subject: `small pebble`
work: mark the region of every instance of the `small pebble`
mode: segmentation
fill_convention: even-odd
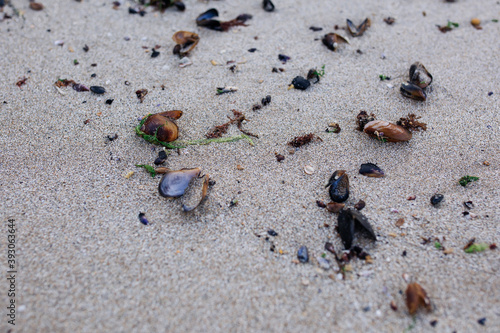
[[[114,99],[109,99],[105,101],[105,104],[110,105],[113,103]]]
[[[269,235],[274,237],[278,236],[278,233],[272,229],[269,229],[267,232]]]
[[[98,86],[92,86],[90,87],[90,91],[91,91],[96,94],[104,94],[106,92],[104,87]]]
[[[298,249],[297,256],[298,260],[303,263],[307,263],[309,261],[308,250],[306,246],[302,246]]]
[[[444,200],[444,195],[440,194],[436,194],[431,197],[430,201],[433,206],[435,206],[442,202],[443,198]]]
[[[291,84],[292,86],[293,84],[293,88],[301,90],[306,90],[311,84],[309,81],[301,76],[298,76],[294,78]]]
[[[486,317],[482,317],[484,318],[481,318],[477,321],[480,325],[485,326],[486,321]]]

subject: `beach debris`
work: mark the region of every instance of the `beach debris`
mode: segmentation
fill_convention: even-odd
[[[405,292],[406,298],[406,304],[410,315],[414,315],[417,311],[419,307],[423,307],[430,311],[431,307],[430,299],[428,298],[427,294],[420,284],[413,282],[408,285]]]
[[[416,62],[410,66],[409,74],[410,82],[418,86],[423,89],[430,85],[431,84],[433,79],[432,75],[428,72],[424,65],[419,62]]]
[[[292,89],[305,90],[311,85],[310,81],[301,76],[296,76],[292,81],[288,88],[288,89]]]
[[[242,122],[247,119],[243,113],[233,109],[232,111],[235,118],[230,118],[228,115],[229,121],[221,125],[216,126],[205,135],[207,139],[219,138],[226,133],[228,129],[231,124],[236,123],[237,127],[240,131],[246,135],[258,138],[258,135],[256,135],[243,129],[242,126]]]
[[[371,23],[370,19],[366,18],[359,26],[354,25],[354,23],[349,19],[346,20],[347,26],[347,28],[350,34],[354,37],[358,37],[362,36],[368,27],[370,27]]]
[[[15,85],[19,87],[21,89],[22,89],[21,87],[26,84],[26,82],[28,78],[24,76],[20,78],[19,78]]]
[[[315,32],[322,31],[323,29],[322,27],[310,26],[309,29]]]
[[[183,0],[150,0],[147,4],[148,6],[152,6],[156,8],[155,9],[160,11],[163,12],[169,7],[174,6],[180,11],[184,11],[186,9],[185,4],[181,1]]]
[[[380,80],[382,81],[387,80],[391,80],[391,77],[389,77],[385,75],[379,75]]]
[[[184,194],[181,198],[182,211],[188,212],[193,210],[202,203],[206,196],[208,191],[209,183],[209,174],[202,175],[204,176],[194,178],[190,183]]]
[[[197,34],[192,32],[186,31],[178,31],[171,37],[176,44],[173,50],[173,54],[178,54],[180,58],[184,57],[189,55],[189,52],[193,50],[199,42],[200,38]]]
[[[401,94],[404,96],[415,100],[424,101],[426,100],[427,96],[424,90],[418,86],[412,83],[408,82],[406,83],[402,83],[400,89]]]
[[[198,26],[207,28],[212,30],[221,31],[228,31],[230,27],[237,26],[248,26],[244,23],[248,20],[252,18],[252,15],[246,14],[241,14],[236,18],[230,21],[222,22],[212,18],[217,17],[219,14],[216,8],[212,8],[199,15],[196,19],[196,23]]]
[[[379,177],[384,177],[385,175],[384,171],[376,165],[372,163],[365,163],[363,164],[362,164],[359,170],[359,173],[366,176],[370,177],[381,178]]]
[[[129,171],[128,173],[124,175],[124,178],[129,179],[134,173],[134,171]]]
[[[312,133],[311,133],[301,136],[297,136],[287,143],[290,146],[297,148],[307,144],[313,141],[321,141],[323,140]]]
[[[168,155],[165,150],[160,150],[157,157],[154,162],[155,165],[159,165],[164,164],[168,156]]]
[[[84,52],[88,52],[90,49],[88,45],[86,44],[85,44],[82,49],[83,49]]]
[[[475,239],[473,239],[464,247],[464,251],[467,253],[471,253],[482,252],[489,248],[489,245],[485,243],[475,243]]]
[[[72,86],[73,89],[78,92],[89,91],[90,89],[86,86],[82,84],[78,83],[74,83]]]
[[[319,72],[316,68],[314,68],[310,69],[307,75],[307,80],[311,81],[314,80],[312,83],[315,84],[319,82],[321,77],[323,77],[325,74],[325,66],[324,64]]]
[[[30,2],[29,7],[31,9],[35,11],[40,11],[44,9],[44,5],[41,3],[34,2]]]
[[[415,195],[411,195],[407,197],[407,200],[412,201],[410,200],[415,200],[416,198],[416,196]]]
[[[106,138],[111,142],[117,139],[118,138],[118,134],[116,133],[112,135],[107,135]]]
[[[349,196],[349,181],[348,176],[345,170],[336,170],[329,179],[328,184],[324,187],[329,187],[329,194],[332,201],[339,203],[341,203],[347,200]]]
[[[395,18],[391,17],[387,17],[382,20],[389,25],[391,25],[395,22]]]
[[[317,206],[321,208],[325,208],[327,207],[325,203],[323,201],[319,200],[316,201]]]
[[[306,165],[304,168],[304,173],[308,175],[310,175],[314,174],[315,170],[315,168],[314,167],[310,165]]]
[[[264,98],[262,98],[261,102],[263,106],[268,106],[266,105],[270,104],[271,100],[271,96],[269,95],[268,95]]]
[[[275,7],[271,0],[263,0],[263,4],[262,5],[264,10],[268,12],[270,12],[274,11]]]
[[[383,142],[396,142],[407,141],[411,139],[412,135],[408,130],[401,126],[394,124],[381,120],[373,120],[366,123],[366,120],[370,118],[365,111],[361,111],[357,118],[358,125],[358,129],[362,129],[367,134]]]
[[[478,30],[481,30],[482,28],[480,24],[481,24],[481,20],[478,18],[472,18],[471,21],[471,25]]]
[[[328,127],[325,131],[327,133],[340,133],[341,129],[339,124],[337,123],[330,123],[329,122]]]
[[[354,206],[354,208],[358,210],[359,211],[363,209],[366,205],[365,201],[364,201],[360,199]]]
[[[251,48],[247,50],[248,52],[253,53],[258,50],[256,49],[258,48]]]
[[[192,179],[199,176],[201,172],[201,168],[197,167],[198,168],[186,168],[179,170],[171,170],[164,174],[159,184],[158,190],[161,196],[166,197],[171,197],[173,198],[182,196],[185,192],[189,185]]]
[[[404,225],[405,221],[405,219],[404,218],[400,218],[396,221],[395,225],[400,228]]]
[[[216,95],[219,95],[227,93],[239,91],[237,87],[229,86],[225,86],[227,87],[220,87],[216,88]]]
[[[419,115],[418,117],[414,114],[409,114],[407,115],[409,116],[400,118],[396,123],[399,126],[403,127],[409,131],[418,130],[422,129],[422,130],[426,131],[427,127],[427,124],[419,121],[417,120],[421,118]]]
[[[440,194],[434,194],[430,199],[430,203],[434,206],[436,206],[440,204],[444,198],[444,195]]]
[[[472,201],[465,201],[467,202],[463,202],[463,204],[466,208],[470,210],[470,209],[474,208],[474,205]]]
[[[179,61],[179,67],[182,68],[186,67],[193,64],[191,60],[186,56],[182,57]]]
[[[322,42],[326,47],[332,51],[336,51],[340,43],[345,43],[349,44],[349,43],[348,39],[342,36],[335,33],[327,33],[329,34],[325,34],[322,40]]]
[[[330,212],[335,213],[339,213],[345,206],[346,205],[342,203],[332,202],[328,202],[330,203],[326,204],[326,209]]]
[[[285,158],[286,157],[280,154],[276,153],[275,154],[277,161],[278,162],[283,162],[283,161]]]
[[[356,210],[350,209],[340,211],[338,218],[338,231],[346,250],[351,249],[354,238],[355,232],[356,230],[360,230],[364,232],[370,238],[376,241],[377,239],[371,225],[368,220],[363,214]]]
[[[155,169],[152,166],[148,165],[141,164],[137,164],[134,166],[144,168],[146,171],[150,173],[151,177],[155,177],[157,173]]]
[[[137,97],[140,101],[142,104],[143,102],[145,97],[148,93],[148,90],[146,89],[140,89],[135,92]]]
[[[145,225],[149,225],[149,221],[146,219],[145,214],[145,213],[140,212],[138,216],[140,222]]]
[[[443,26],[437,25],[438,29],[443,33],[445,33],[451,31],[455,28],[458,28],[459,26],[459,24],[448,20],[448,22],[446,26]]]
[[[478,324],[483,325],[481,326],[485,326],[486,322],[486,319],[488,318],[484,317],[482,318],[481,318],[477,320]]]
[[[280,61],[284,64],[286,64],[287,61],[291,60],[291,57],[288,56],[283,54],[279,54],[278,57],[279,61]]]
[[[319,256],[315,258],[316,259],[319,265],[322,269],[326,270],[330,269],[330,261],[323,257]]]
[[[114,99],[107,99],[105,102],[105,104],[110,105],[113,103]]]
[[[96,94],[104,94],[106,92],[104,87],[100,86],[91,86],[90,89],[90,91]]]
[[[298,250],[297,255],[298,260],[302,263],[307,263],[309,260],[308,250],[306,246],[302,245],[303,246],[300,246]]]
[[[155,58],[159,56],[160,54],[161,53],[154,48],[152,48],[151,51],[152,51],[151,56],[151,58]]]
[[[464,187],[469,183],[475,181],[479,180],[479,177],[474,176],[470,176],[466,175],[466,176],[461,177],[459,181],[459,184]]]
[[[270,229],[266,232],[271,236],[274,237],[278,236],[278,233],[272,229]]]
[[[166,142],[172,142],[178,138],[178,127],[174,121],[182,116],[183,112],[179,110],[173,110],[171,111],[167,111],[154,114],[150,114],[142,120],[138,126],[141,133],[143,133],[142,137],[146,140],[153,143]]]

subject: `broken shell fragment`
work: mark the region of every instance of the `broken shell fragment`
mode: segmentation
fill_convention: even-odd
[[[197,177],[192,180],[189,185],[181,199],[182,209],[185,213],[191,211],[201,204],[206,197],[209,183],[209,176],[210,175],[206,174],[200,178]]]
[[[306,263],[309,261],[308,250],[306,246],[302,246],[298,249],[297,256],[298,260],[302,263]]]
[[[434,194],[430,199],[431,204],[434,206],[436,206],[440,204],[444,198],[444,195],[440,194]]]
[[[179,197],[183,195],[188,187],[192,179],[199,176],[201,169],[199,168],[194,168],[190,169],[183,169],[175,171],[169,171],[164,175],[160,181],[158,189],[161,196],[166,197]]]
[[[356,210],[351,209],[347,209],[340,212],[338,219],[338,231],[341,237],[343,243],[346,249],[351,249],[354,238],[354,234],[356,229],[364,232],[370,238],[376,241],[377,239],[372,227],[367,218],[363,214]]]
[[[335,33],[330,33],[325,35],[324,36],[322,40],[322,41],[325,46],[332,51],[336,51],[337,48],[339,43],[349,43],[348,39],[341,36]]]
[[[401,94],[406,97],[417,100],[424,101],[425,101],[427,97],[425,91],[417,85],[414,84],[410,82],[406,82],[408,83],[402,83],[400,89]]]
[[[332,201],[339,203],[343,202],[347,200],[349,196],[349,180],[345,170],[336,170],[330,178],[326,187],[330,187],[329,192]]]
[[[429,299],[424,289],[418,283],[414,282],[409,284],[405,292],[406,296],[406,304],[408,308],[410,315],[415,314],[420,306],[425,307],[429,312],[431,309],[431,304]]]
[[[353,37],[358,37],[363,35],[363,34],[366,30],[371,24],[370,18],[366,18],[359,26],[355,26],[351,20],[347,19],[346,21],[348,30]]]
[[[178,126],[171,120],[180,118],[182,115],[182,111],[178,110],[174,110],[172,111],[168,111],[151,115],[148,116],[146,120],[142,125],[140,130],[144,133],[148,135],[154,136],[157,140],[165,142],[170,142],[176,140],[178,137]]]
[[[374,137],[383,142],[396,142],[407,141],[411,139],[412,135],[409,131],[402,127],[382,120],[373,120],[365,125],[363,131],[369,135]]]
[[[339,213],[345,206],[346,205],[342,203],[332,202],[331,202],[326,205],[326,209],[330,212],[335,213]]]
[[[423,89],[430,85],[431,84],[433,79],[432,75],[428,72],[424,65],[419,62],[416,62],[410,66],[409,74],[410,82],[418,86]]]
[[[198,43],[201,38],[195,33],[187,31],[177,31],[171,38],[178,44],[174,48],[174,54],[179,54],[179,57],[183,57],[187,55]]]
[[[263,9],[268,12],[270,12],[274,11],[275,7],[273,3],[269,0],[263,0]]]
[[[383,177],[385,176],[384,171],[376,165],[372,163],[366,163],[361,165],[359,172],[361,174],[370,177],[374,177],[378,178]]]

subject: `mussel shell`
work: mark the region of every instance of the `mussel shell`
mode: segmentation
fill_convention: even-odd
[[[407,141],[411,139],[412,135],[410,132],[401,126],[394,124],[381,120],[373,120],[365,125],[363,131],[371,136],[375,137],[379,139],[383,139],[389,142],[396,142]],[[379,132],[379,135],[375,134]]]
[[[218,9],[212,8],[197,16],[196,21],[197,23],[204,20],[208,20],[214,17],[218,17],[219,14],[217,10]]]
[[[374,177],[378,178],[386,176],[385,175],[384,171],[376,165],[372,163],[365,163],[361,165],[359,172],[361,174],[370,177]]]
[[[336,170],[330,178],[327,187],[330,186],[329,192],[331,200],[338,203],[343,202],[347,200],[349,196],[349,181],[348,176],[344,170]]]
[[[342,210],[338,217],[338,231],[340,235],[342,242],[344,245],[345,249],[351,249],[354,238],[354,221],[351,214],[350,214],[349,210]]]
[[[401,94],[406,97],[411,98],[416,100],[425,101],[427,96],[426,95],[425,91],[417,85],[414,84],[410,82],[406,82],[408,83],[402,83],[400,89]]]
[[[274,11],[275,7],[273,3],[272,4],[271,0],[263,0],[263,9],[268,12],[270,12]]]
[[[194,168],[190,169],[183,169],[175,171],[169,171],[164,175],[160,181],[158,189],[161,196],[166,197],[179,197],[183,195],[188,187],[192,179],[199,176],[201,169],[199,168]]]
[[[335,33],[329,33],[325,35],[324,36],[322,40],[323,44],[329,49],[335,52],[337,48],[339,43],[349,43],[349,41],[345,38]]]
[[[355,227],[365,232],[369,237],[370,238],[376,241],[378,239],[377,238],[373,229],[367,218],[360,212],[357,210],[349,209],[350,214],[351,214],[353,219],[355,222]]]
[[[431,204],[434,206],[436,206],[441,203],[441,202],[444,198],[444,195],[440,194],[434,194],[430,199]]]
[[[298,260],[302,263],[306,263],[309,261],[308,250],[306,246],[302,246],[298,249],[297,256]]]
[[[355,26],[351,20],[347,19],[346,21],[348,30],[353,37],[358,37],[362,35],[370,25],[370,21],[367,17],[359,26]]]
[[[193,43],[195,41],[199,39],[199,36],[195,33],[187,31],[177,31],[172,37],[173,40],[178,44],[185,44],[189,42]]]
[[[295,89],[303,90],[307,89],[310,86],[311,82],[301,76],[298,76],[293,79],[291,84],[293,85]]]
[[[149,135],[156,135],[156,137],[159,141],[168,142],[175,141],[178,137],[178,126],[172,121],[168,118],[159,114],[150,115],[146,121],[141,127],[141,131]]]
[[[410,66],[409,74],[410,82],[418,86],[423,89],[424,88],[431,84],[433,79],[432,75],[428,72],[424,65],[419,62],[416,62]]]
[[[193,179],[188,187],[185,191],[181,199],[182,209],[185,213],[193,210],[200,204],[201,204],[206,197],[209,183],[209,176],[210,175],[206,174],[202,177]]]
[[[185,4],[180,0],[176,0],[178,1],[174,1],[173,5],[180,11],[184,11],[186,9]]]

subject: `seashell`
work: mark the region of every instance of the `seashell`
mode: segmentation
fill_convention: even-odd
[[[435,194],[431,197],[430,201],[433,206],[436,206],[441,203],[444,198],[444,195],[440,194]]]
[[[332,201],[339,203],[343,202],[347,200],[349,196],[349,181],[348,176],[344,170],[336,170],[330,178],[326,187],[330,187],[329,192]]]
[[[173,111],[168,111],[151,115],[148,116],[148,117],[141,127],[141,131],[148,135],[155,136],[159,141],[168,142],[175,141],[178,137],[178,128],[176,124],[171,119],[179,119],[182,115],[182,111],[178,110],[171,110]]]
[[[377,239],[375,234],[367,218],[363,214],[356,210],[351,209],[347,209],[340,212],[338,219],[338,231],[341,237],[341,239],[346,249],[351,249],[354,238],[354,234],[356,229],[364,231],[369,237],[376,241]]]
[[[382,120],[373,120],[365,125],[363,131],[369,135],[375,137],[381,141],[386,142],[396,142],[407,141],[411,139],[412,135],[409,131],[402,127]]]
[[[194,179],[190,182],[188,187],[185,191],[181,199],[182,209],[185,213],[193,210],[200,204],[201,204],[206,197],[209,183],[209,175],[205,174],[203,177]]]
[[[348,39],[341,36],[335,33],[331,33],[324,35],[324,36],[322,40],[323,44],[329,49],[335,52],[337,48],[339,43],[345,43],[349,44],[349,43]]]
[[[419,62],[416,62],[410,66],[409,74],[410,82],[418,86],[423,89],[430,85],[433,79],[432,75],[428,72],[424,65]]]
[[[406,82],[408,83],[402,83],[400,89],[401,94],[406,97],[417,100],[424,101],[425,101],[427,97],[425,91],[417,85],[414,84],[410,82]]]
[[[385,176],[384,171],[376,165],[372,163],[366,163],[361,165],[359,172],[361,174],[370,177],[374,177],[378,178],[383,177]]]
[[[186,55],[199,43],[200,37],[196,33],[185,31],[177,31],[171,38],[178,44],[174,48],[174,54],[179,54],[180,58]]]
[[[359,26],[355,26],[351,20],[347,19],[346,21],[348,30],[353,37],[358,37],[363,35],[363,34],[366,30],[371,24],[370,18],[366,18]]]
[[[296,76],[292,81],[291,86],[290,84],[289,89],[293,88],[301,90],[305,90],[311,85],[310,81],[309,81],[301,76]]]
[[[345,206],[346,205],[342,203],[332,202],[331,202],[326,205],[326,209],[330,212],[335,213],[339,213]]]
[[[219,14],[217,10],[218,9],[212,8],[199,15],[196,19],[196,24],[199,26],[214,30],[221,31],[223,30],[220,22],[221,21],[212,19],[214,17],[218,17]]]
[[[200,174],[201,170],[200,168],[193,168],[191,169],[183,169],[175,171],[169,171],[164,175],[160,181],[158,189],[160,194],[164,197],[179,197],[183,195],[188,187],[192,179],[196,177]]]
[[[268,12],[270,12],[274,11],[275,7],[273,3],[269,0],[263,0],[263,9]]]
[[[302,246],[298,249],[297,256],[298,260],[302,263],[306,263],[309,261],[308,250],[306,246]]]
[[[411,315],[415,314],[420,306],[424,307],[429,311],[432,309],[431,304],[429,299],[424,289],[418,283],[414,282],[409,284],[405,292],[406,296],[406,303],[408,310]]]

